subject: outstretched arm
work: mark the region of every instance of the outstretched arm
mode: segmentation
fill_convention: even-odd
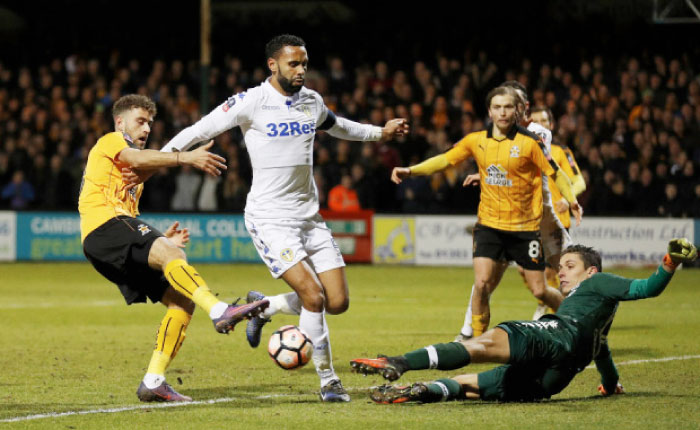
[[[373,141],[386,140],[407,134],[409,129],[407,120],[401,118],[389,120],[384,127],[380,127],[368,124],[361,124],[341,117],[337,117],[329,110],[328,115],[325,121],[319,126],[319,130],[326,130],[330,135],[339,139],[354,141]]]
[[[222,170],[226,170],[225,159],[207,151],[213,145],[213,141],[192,151],[184,152],[169,153],[152,150],[140,150],[132,148],[125,148],[118,153],[116,158],[126,164],[133,169],[139,169],[148,170],[163,167],[172,167],[180,165],[190,165],[207,173],[213,176],[219,176]]]
[[[694,261],[697,257],[697,250],[695,246],[683,237],[682,239],[674,239],[669,242],[668,248],[668,252],[664,257],[662,265],[647,279],[636,279],[632,281],[628,292],[622,300],[633,300],[659,296],[662,293],[670,281],[678,265]]]
[[[252,90],[250,91],[236,94],[228,98],[228,100],[213,110],[194,124],[182,130],[161,149],[162,152],[172,152],[185,151],[197,143],[207,141],[217,136],[225,131],[246,123],[250,121],[254,113],[256,102],[259,96],[259,91]]]
[[[393,169],[391,179],[394,183],[399,184],[406,178],[413,175],[418,176],[429,175],[436,172],[441,171],[448,167],[450,164],[445,154],[441,154],[428,159],[416,165],[408,167],[397,167]]]

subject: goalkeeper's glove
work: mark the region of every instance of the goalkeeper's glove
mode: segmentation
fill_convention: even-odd
[[[616,385],[614,392],[611,394],[625,394],[625,391],[623,386],[618,382]],[[604,396],[608,396],[609,395],[603,385],[604,384],[599,384],[598,389],[599,393]]]
[[[693,262],[697,257],[697,248],[685,238],[681,238],[679,239],[672,239],[669,243],[668,248],[668,252],[664,258],[664,263],[675,269],[680,264]]]

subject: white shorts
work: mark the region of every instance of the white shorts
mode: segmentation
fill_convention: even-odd
[[[559,255],[563,249],[573,244],[572,239],[555,214],[553,208],[543,205],[543,214],[540,226],[541,237],[545,258],[548,258],[552,255]]]
[[[307,220],[279,219],[260,219],[245,217],[245,225],[261,258],[265,263],[274,278],[278,278],[290,268],[305,258],[317,274],[345,266],[340,250],[321,216],[317,215]]]

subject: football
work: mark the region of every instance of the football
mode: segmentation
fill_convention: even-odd
[[[270,357],[274,360],[277,365],[286,370],[290,370],[302,367],[310,360],[313,352],[313,346],[311,340],[297,327],[292,325],[288,325],[280,328],[272,334],[268,344],[268,350]]]

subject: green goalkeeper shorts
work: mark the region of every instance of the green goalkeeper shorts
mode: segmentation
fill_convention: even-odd
[[[504,365],[478,374],[478,383],[481,400],[492,400],[505,402],[512,401],[533,401],[547,399],[553,395],[558,393],[566,387],[577,373],[575,369],[564,366],[554,366],[546,368],[539,366],[524,366]]]
[[[567,364],[573,360],[574,340],[572,333],[558,319],[543,319],[536,321],[511,321],[502,323],[497,326],[508,333],[510,350],[510,357],[509,364],[516,365],[539,365],[546,368],[554,365]]]

